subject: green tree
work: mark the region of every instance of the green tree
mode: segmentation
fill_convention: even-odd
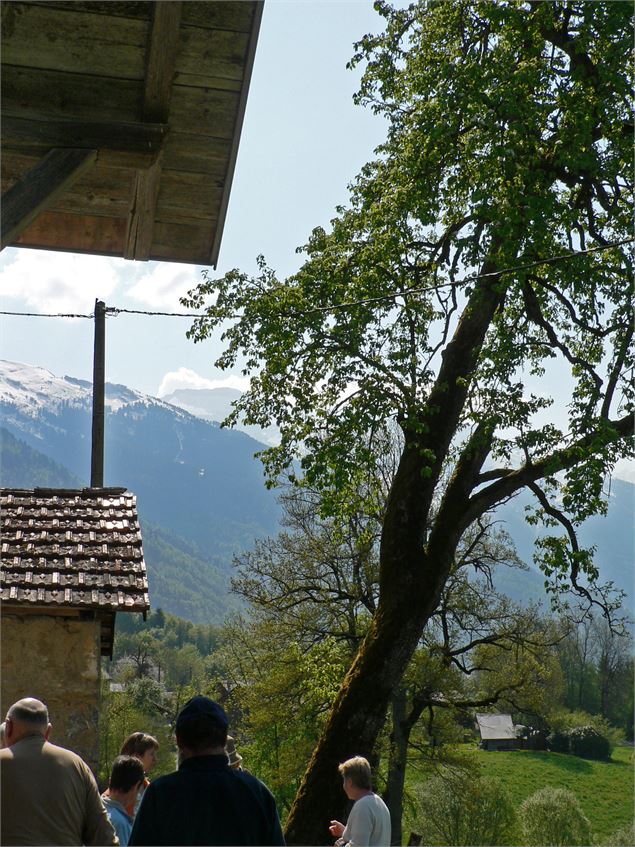
[[[598,711],[599,702],[596,664],[594,660],[594,640],[592,634],[592,618],[584,616],[577,626],[572,629],[558,647],[558,654],[563,672],[565,684],[564,693],[564,705],[571,710],[584,710],[590,712]]]
[[[418,799],[420,825],[423,835],[422,843],[438,845],[502,845],[514,843],[516,816],[512,802],[502,783],[461,770],[454,770],[446,768],[437,776],[430,779],[422,785]]]
[[[493,583],[496,566],[517,565],[516,556],[506,535],[482,523],[467,532],[459,545],[456,560],[442,593],[440,603],[425,628],[419,647],[401,683],[393,692],[391,703],[391,727],[385,799],[390,809],[393,823],[393,843],[401,844],[401,826],[407,758],[411,747],[423,758],[448,762],[455,756],[446,742],[458,742],[457,725],[448,736],[448,718],[460,724],[468,714],[494,706],[513,711],[517,716],[530,715],[533,723],[539,722],[559,688],[559,666],[553,655],[553,647],[560,637],[556,628],[541,618],[537,608],[522,609],[495,591]],[[473,577],[472,569],[482,576]]]
[[[565,682],[563,701],[564,706],[573,711],[580,710],[593,714],[600,714],[632,738],[632,717],[633,641],[631,633],[625,628],[616,629],[603,617],[586,615],[558,645],[557,652]]]
[[[567,789],[548,787],[543,787],[521,803],[520,816],[526,844],[547,847],[586,845],[591,844],[591,832],[590,823],[573,792]]]
[[[273,788],[283,808],[288,808],[290,789],[295,786],[346,669],[367,628],[377,602],[379,567],[377,542],[383,509],[379,497],[375,502],[377,514],[348,514],[344,532],[337,522],[319,517],[320,498],[315,491],[293,488],[282,493],[284,532],[256,544],[254,550],[237,557],[233,589],[249,602],[252,621],[239,620],[224,631],[224,645],[213,659],[222,666],[221,676],[230,681],[230,701],[240,714],[238,726],[248,737],[247,755]],[[534,609],[520,609],[493,590],[497,567],[520,566],[508,536],[498,528],[480,520],[461,540],[456,560],[439,602],[403,679],[392,695],[390,739],[375,752],[386,761],[384,797],[392,817],[393,843],[401,843],[401,823],[407,760],[447,762],[457,758],[449,744],[461,740],[462,731],[454,721],[465,711],[513,701],[515,711],[539,709],[541,685],[554,697],[553,674],[547,673],[550,646],[557,640]],[[390,480],[390,462],[381,479]],[[285,715],[282,725],[271,716]]]
[[[594,623],[594,636],[596,644],[597,666],[597,674],[601,714],[608,720],[625,731],[629,731],[628,720],[628,711],[633,699],[633,635],[626,631],[621,633],[613,631],[606,620],[595,618]],[[632,724],[629,732],[632,739]]]
[[[232,731],[238,734],[245,767],[259,775],[273,791],[283,812],[288,812],[310,754],[317,741],[320,729],[351,659],[351,652],[344,644],[329,636],[313,642],[303,640],[300,632],[292,636],[281,620],[257,615],[248,622],[242,618],[234,618],[225,625],[222,645],[213,657],[227,690],[225,706],[229,713]]]
[[[99,774],[101,782],[105,785],[109,776],[113,760],[118,755],[125,740],[131,733],[138,731],[146,732],[157,738],[159,745],[157,768],[153,772],[154,777],[173,771],[175,766],[175,749],[172,736],[174,716],[172,698],[158,682],[146,676],[134,679],[120,691],[110,691],[107,682],[102,689],[100,727],[100,765]]]
[[[165,654],[166,679],[168,686],[175,688],[190,685],[195,687],[202,682],[205,675],[203,658],[194,644],[189,643],[178,649],[168,649]]]
[[[255,278],[235,270],[219,280],[207,279],[182,302],[205,312],[189,333],[198,342],[222,325],[227,347],[217,364],[228,369],[238,362],[253,377],[235,412],[254,425],[278,424],[282,442],[263,455],[272,481],[298,457],[305,478],[324,492],[324,508],[343,514],[355,500],[376,458],[375,441],[396,423],[403,433],[403,446],[382,522],[378,605],[366,636],[333,705],[288,819],[287,838],[292,843],[318,843],[326,839],[328,818],[342,814],[344,801],[334,763],[353,753],[371,755],[391,698],[438,603],[462,534],[479,517],[526,486],[535,494],[538,512],[564,527],[565,535],[543,542],[544,569],[554,591],[570,586],[592,604],[598,576],[589,553],[579,548],[574,528],[584,518],[603,509],[602,482],[618,458],[631,453],[633,385],[625,378],[632,364],[632,275],[625,243],[631,236],[630,182],[627,177],[632,131],[629,51],[632,45],[631,9],[625,4],[421,0],[402,10],[376,3],[387,24],[384,34],[362,38],[353,62],[366,64],[358,100],[389,119],[387,140],[351,186],[350,206],[339,209],[329,232],[316,228],[304,249],[308,259],[296,274],[282,281],[263,263]],[[553,403],[537,381],[547,373],[562,376],[556,421],[546,412]],[[556,258],[580,249],[575,258]]]

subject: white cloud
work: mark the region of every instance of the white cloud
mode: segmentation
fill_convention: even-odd
[[[181,366],[178,370],[165,373],[156,396],[163,397],[170,394],[178,389],[200,389],[233,388],[244,392],[249,386],[249,378],[233,374],[221,379],[210,379],[203,377],[191,369]]]
[[[615,466],[614,473],[615,477],[629,482],[635,484],[635,462],[631,459],[619,459]]]
[[[126,291],[127,296],[150,307],[182,311],[179,301],[180,297],[196,286],[200,281],[200,276],[194,267],[180,265],[172,263],[155,263],[147,266],[146,272],[141,274],[136,283]]]
[[[22,249],[15,251],[15,259],[3,264],[0,270],[0,288],[3,298],[17,298],[29,309],[37,313],[56,312],[92,312],[96,298],[107,300],[119,285],[118,260],[101,257],[38,250]]]

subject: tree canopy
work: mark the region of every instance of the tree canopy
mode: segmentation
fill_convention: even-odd
[[[204,312],[188,333],[199,342],[222,325],[226,347],[217,364],[226,369],[240,363],[252,382],[234,410],[251,424],[279,426],[282,443],[263,454],[272,483],[298,460],[306,482],[321,491],[325,511],[343,516],[372,486],[378,447],[397,425],[402,439],[381,528],[379,597],[371,625],[332,708],[288,819],[287,840],[300,844],[328,843],[328,820],[341,814],[344,800],[335,765],[351,754],[371,755],[391,697],[440,598],[460,540],[471,524],[526,486],[536,495],[536,517],[564,530],[543,545],[543,568],[555,591],[568,587],[609,609],[589,552],[578,548],[575,526],[604,507],[603,484],[618,458],[632,454],[633,278],[628,245],[631,234],[630,142],[632,138],[630,52],[633,37],[630,5],[615,3],[460,0],[452,3],[423,0],[401,9],[375,3],[386,24],[383,34],[362,37],[352,62],[365,68],[357,101],[389,119],[387,139],[350,186],[350,200],[326,229],[315,228],[303,249],[307,257],[297,274],[280,280],[262,259],[255,277],[235,270],[218,279],[206,278],[183,302]],[[546,379],[558,385],[557,397],[545,392]]]

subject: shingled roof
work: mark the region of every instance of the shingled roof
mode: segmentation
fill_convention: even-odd
[[[113,613],[120,611],[145,613],[149,609],[148,586],[135,496],[122,488],[109,488],[73,490],[37,488],[33,490],[0,489],[2,587],[0,594],[4,606],[67,608]]]

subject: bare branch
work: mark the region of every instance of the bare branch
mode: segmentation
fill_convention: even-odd
[[[536,462],[527,464],[488,486],[471,497],[463,514],[461,523],[463,529],[495,505],[531,483],[572,467],[579,463],[580,457],[592,449],[597,439],[598,433],[593,431],[564,448],[558,450]],[[609,441],[613,443],[632,435],[635,422],[635,413],[631,413],[620,419],[605,422],[613,429]]]

